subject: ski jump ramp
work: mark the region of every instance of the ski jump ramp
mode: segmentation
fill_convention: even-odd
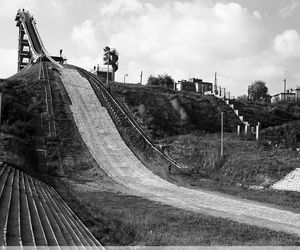
[[[61,69],[62,80],[71,100],[72,104],[70,107],[75,121],[83,140],[100,167],[115,181],[121,184],[133,195],[143,197],[153,201],[159,202],[183,209],[196,212],[229,219],[239,222],[267,228],[278,231],[282,231],[300,236],[300,214],[278,209],[267,205],[252,201],[244,200],[219,194],[215,194],[211,192],[199,190],[195,190],[177,186],[162,179],[154,174],[141,163],[123,141],[106,109],[102,107],[88,80],[80,75],[76,69]]]

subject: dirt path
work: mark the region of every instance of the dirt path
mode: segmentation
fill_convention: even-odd
[[[300,214],[274,208],[253,202],[231,198],[205,191],[187,189],[183,187],[179,187],[164,180],[155,175],[144,166],[135,156],[123,141],[105,108],[101,106],[88,81],[79,74],[76,70],[68,69],[62,69],[62,79],[71,99],[72,103],[71,109],[80,133],[89,150],[99,165],[112,179],[128,188],[133,195],[136,195],[184,209],[230,219],[240,222],[269,228],[274,230],[287,232],[300,235]]]

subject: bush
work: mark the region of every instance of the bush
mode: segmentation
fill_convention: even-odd
[[[150,76],[148,79],[147,84],[148,85],[156,86],[160,86],[173,89],[174,85],[174,81],[171,76],[170,76],[166,74],[164,75],[158,75],[158,77],[155,77],[151,75]]]

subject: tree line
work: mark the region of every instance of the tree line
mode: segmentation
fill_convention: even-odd
[[[248,89],[248,93],[247,95],[245,94],[238,97],[237,99],[242,100],[262,101],[266,101],[270,103],[271,97],[268,92],[268,89],[265,82],[258,80],[260,81],[256,81],[249,86]],[[174,86],[175,81],[174,80],[170,75],[166,74],[159,74],[157,77],[150,75],[147,82],[147,85],[152,86],[159,86],[169,88],[173,88]]]

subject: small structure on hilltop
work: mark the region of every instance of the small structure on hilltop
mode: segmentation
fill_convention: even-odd
[[[175,89],[179,91],[187,91],[205,94],[212,94],[212,88],[213,84],[209,82],[205,82],[201,79],[196,78],[192,78],[188,80],[182,80],[175,83]]]
[[[280,93],[273,95],[271,101],[272,103],[279,102],[295,102],[300,103],[300,87],[295,88],[297,89],[292,89],[285,91],[287,92]]]
[[[109,82],[114,81],[114,74],[110,68],[108,73],[107,71],[108,70],[103,67],[97,67],[97,69],[95,73],[96,73],[98,77],[99,75],[100,80],[105,83],[107,79],[107,73],[108,75],[108,80]]]

